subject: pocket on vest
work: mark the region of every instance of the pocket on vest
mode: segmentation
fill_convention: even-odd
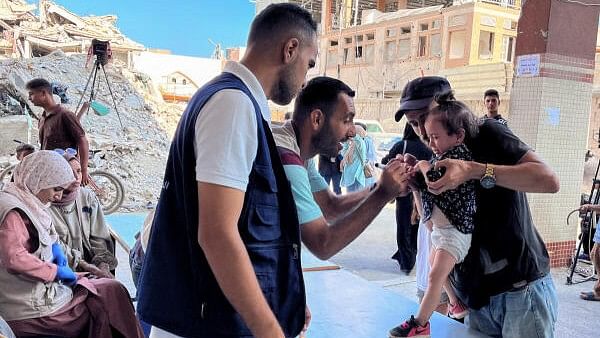
[[[249,233],[257,240],[262,241],[269,241],[277,239],[281,237],[280,216],[279,208],[276,206],[257,204],[253,210],[250,219],[250,223],[248,229]]]

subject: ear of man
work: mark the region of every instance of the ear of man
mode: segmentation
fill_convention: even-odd
[[[314,131],[319,131],[324,126],[325,122],[325,117],[323,113],[320,109],[313,109],[310,114],[310,118],[311,126]]]
[[[300,42],[298,38],[294,37],[290,38],[284,42],[283,55],[283,63],[287,65],[293,63],[298,56],[299,52],[299,48]]]

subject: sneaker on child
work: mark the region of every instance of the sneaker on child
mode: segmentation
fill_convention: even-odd
[[[462,302],[458,301],[456,304],[450,304],[448,314],[451,318],[456,319],[463,319],[468,313],[468,309]]]
[[[430,325],[428,321],[424,326],[419,325],[412,315],[409,320],[394,328],[389,331],[389,338],[413,337],[426,338],[430,338]]]

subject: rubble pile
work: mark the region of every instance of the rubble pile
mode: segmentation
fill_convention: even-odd
[[[48,0],[39,0],[38,17],[35,13],[36,4],[29,4],[23,0],[0,0],[0,48],[0,54],[15,58],[45,55],[55,50],[60,49],[66,52],[85,53],[90,45],[92,38],[111,42],[112,51],[115,58],[125,61],[129,52],[144,50],[144,46],[126,37],[115,26],[117,17],[113,15],[95,16],[79,16]]]
[[[143,74],[134,73],[116,63],[108,64],[105,68],[110,86],[114,95],[120,118],[117,114],[102,69],[98,73],[97,86],[94,101],[111,108],[107,116],[100,116],[91,111],[82,117],[82,124],[87,133],[91,150],[101,150],[90,163],[97,168],[118,175],[124,183],[126,191],[125,209],[136,210],[156,203],[161,185],[171,137],[183,109],[181,106],[165,104],[151,92],[152,85]],[[42,112],[40,108],[32,106],[27,100],[26,82],[34,78],[41,77],[68,87],[67,91],[68,103],[63,104],[74,112],[84,92],[85,85],[92,71],[92,67],[85,68],[86,55],[67,56],[60,50],[43,57],[17,60],[13,59],[0,61],[0,115],[30,114],[33,118],[33,138],[32,143],[37,144],[37,118]],[[85,93],[84,101],[88,101],[90,88]],[[0,161],[6,164],[6,159]]]

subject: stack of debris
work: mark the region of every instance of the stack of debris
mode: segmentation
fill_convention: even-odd
[[[55,50],[60,49],[67,53],[85,53],[89,47],[92,39],[110,41],[114,58],[126,63],[130,60],[130,53],[145,50],[144,46],[126,37],[116,28],[115,23],[118,17],[110,15],[81,17],[48,0],[39,0],[39,18],[34,15],[35,6],[23,0],[0,0],[0,53],[8,57],[28,57],[46,55]]]
[[[112,110],[107,116],[98,116],[91,111],[81,119],[90,141],[90,150],[103,150],[96,155],[92,163],[98,169],[106,170],[120,177],[125,184],[126,198],[124,205],[125,209],[137,209],[156,203],[161,185],[171,136],[182,111],[182,107],[175,105],[164,105],[147,90],[152,87],[147,78],[141,74],[132,73],[125,68],[110,64],[105,67],[109,84],[115,96],[115,102],[113,102],[106,82],[101,75],[95,100]],[[85,68],[86,55],[67,56],[59,50],[44,57],[20,60],[5,60],[0,62],[0,115],[30,114],[33,118],[33,143],[37,144],[37,123],[34,119],[42,113],[39,108],[31,106],[27,101],[26,82],[34,78],[41,77],[68,87],[67,94],[70,103],[65,105],[74,112],[83,92],[92,68]],[[120,124],[113,104],[116,103],[124,128],[120,129]],[[0,163],[7,163],[5,158],[0,159]]]

